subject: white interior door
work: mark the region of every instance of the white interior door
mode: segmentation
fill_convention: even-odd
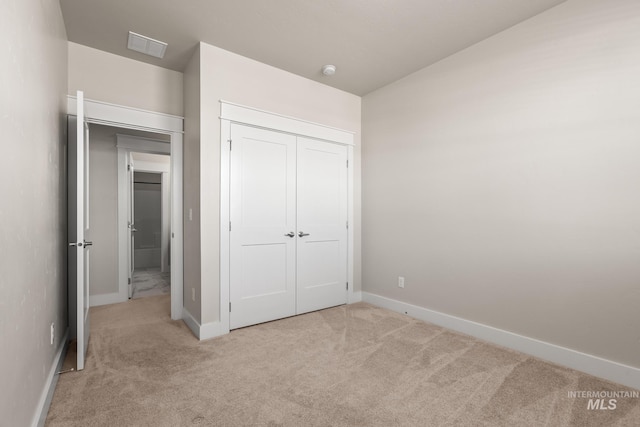
[[[298,137],[297,154],[297,222],[298,226],[297,243],[297,313],[299,314],[347,303],[347,239],[348,201],[347,146]]]
[[[77,342],[77,370],[84,369],[85,359],[89,338],[90,325],[89,320],[89,260],[92,243],[90,239],[88,179],[89,175],[88,148],[88,126],[84,119],[83,92],[78,91],[77,96],[76,116],[68,116],[68,222],[69,254],[68,258],[70,330],[71,336]]]
[[[138,230],[135,228],[134,217],[135,196],[134,187],[134,164],[131,152],[127,153],[128,163],[127,171],[128,187],[128,209],[127,213],[128,217],[128,291],[128,297],[132,299],[133,293],[133,274],[135,266],[134,252],[135,236],[135,232]]]
[[[233,329],[289,316],[296,315],[295,262],[296,226],[296,136],[234,124],[231,126],[230,195],[230,328]]]

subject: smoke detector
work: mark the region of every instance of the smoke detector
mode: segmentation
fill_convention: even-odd
[[[322,68],[322,73],[326,76],[330,76],[334,75],[336,71],[336,67],[333,65],[324,65]]]
[[[129,30],[128,43],[127,48],[144,54],[162,59],[164,57],[168,44],[133,32]]]

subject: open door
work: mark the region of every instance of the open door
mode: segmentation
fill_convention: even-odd
[[[89,271],[88,271],[91,242],[89,232],[88,165],[88,126],[84,121],[83,92],[77,91],[77,116],[68,116],[68,227],[69,249],[68,264],[69,318],[71,338],[76,340],[77,362],[77,370],[84,369],[85,359],[89,338]]]
[[[132,155],[129,151],[127,160],[128,162],[127,168],[128,190],[128,229],[129,229],[128,238],[128,298],[131,299],[133,295],[133,275],[135,266],[134,257],[135,234],[137,230],[134,223],[135,214],[134,185],[134,164]]]

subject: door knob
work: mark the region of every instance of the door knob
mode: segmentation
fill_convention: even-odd
[[[92,246],[93,244],[93,242],[91,241],[85,241],[84,244],[85,247]]]
[[[292,238],[296,235],[295,234],[294,232],[290,232],[284,235],[291,238]]]
[[[309,236],[310,235],[309,233],[305,233],[302,231],[301,230],[298,234],[299,237]]]

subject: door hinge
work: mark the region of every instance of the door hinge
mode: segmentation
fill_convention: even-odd
[[[346,162],[346,166],[348,169],[349,165],[349,160],[347,160]]]
[[[231,152],[232,148],[232,140],[230,139],[227,141],[229,142],[230,150]]]
[[[131,169],[131,165],[129,164],[127,164],[127,171],[130,171]]]
[[[349,284],[350,283],[346,282],[346,290],[349,290]]]
[[[231,312],[231,302],[229,302],[229,312]]]
[[[229,230],[230,232],[232,227],[231,226],[231,220],[229,223]]]
[[[349,224],[347,220],[346,222],[346,228],[348,229],[349,228]]]
[[[128,278],[128,285],[131,285],[131,278]]]

